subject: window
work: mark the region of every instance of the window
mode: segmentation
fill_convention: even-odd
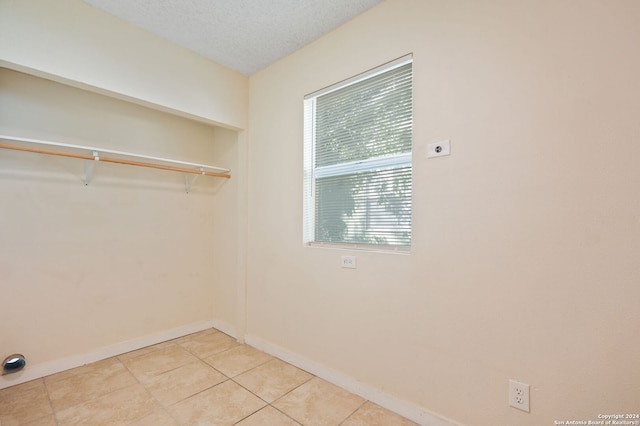
[[[363,248],[408,249],[411,243],[412,159],[412,58],[404,57],[389,64],[305,97],[304,104],[305,181],[304,186],[304,242],[311,244],[347,244]]]

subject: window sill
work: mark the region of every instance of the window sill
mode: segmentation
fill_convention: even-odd
[[[306,242],[304,247],[333,249],[352,250],[375,252],[383,253],[407,255],[411,254],[411,246],[400,246],[386,245],[364,244],[340,243],[318,242]]]

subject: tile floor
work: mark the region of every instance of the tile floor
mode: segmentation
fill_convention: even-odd
[[[188,425],[289,426],[300,425],[387,426],[415,424],[362,398],[269,355],[237,342],[229,336],[214,329],[210,329],[19,385],[0,390],[0,426],[128,425],[145,426]]]

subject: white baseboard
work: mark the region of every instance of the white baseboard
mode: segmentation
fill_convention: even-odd
[[[32,366],[27,358],[27,366],[19,372],[0,376],[0,389],[23,383],[94,362],[173,339],[211,328],[215,328],[235,338],[236,333],[233,327],[226,323],[215,320],[211,320],[186,325],[148,335],[100,348],[86,353],[50,361]]]
[[[226,322],[218,320],[212,320],[207,323],[211,324],[209,328],[214,328],[234,338],[238,339],[236,327]]]
[[[444,418],[415,405],[385,393],[374,387],[360,382],[353,378],[296,354],[284,348],[266,341],[256,336],[246,335],[245,339],[247,344],[300,368],[325,380],[364,398],[380,406],[396,413],[412,421],[424,426],[456,426],[455,422]]]

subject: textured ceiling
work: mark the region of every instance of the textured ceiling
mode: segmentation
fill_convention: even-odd
[[[382,1],[378,0],[83,0],[87,3],[228,67],[249,75],[287,55]]]

